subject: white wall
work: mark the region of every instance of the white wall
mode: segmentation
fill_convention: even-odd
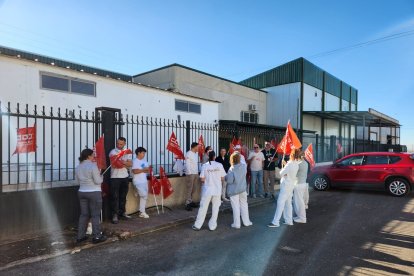
[[[324,123],[325,125],[325,136],[328,137],[333,135],[339,137],[339,123],[338,121],[330,120],[326,119]]]
[[[356,105],[351,103],[351,111],[358,111],[356,109]]]
[[[325,93],[325,111],[339,111],[340,103],[340,98],[337,97],[326,92]]]
[[[303,111],[322,111],[322,91],[314,87],[307,84],[304,84],[303,99]]]
[[[266,93],[258,90],[247,87],[215,77],[198,72],[179,66],[174,66],[151,72],[147,74],[134,77],[134,82],[138,82],[167,87],[173,87],[181,93],[198,97],[206,98],[220,102],[219,107],[219,118],[223,120],[233,120],[240,121],[240,117],[241,111],[247,111],[250,104],[256,105],[256,112],[259,116],[259,124],[266,124]],[[167,85],[164,79],[172,81]]]
[[[278,126],[286,126],[289,119],[293,128],[297,128],[298,108],[298,103],[300,108],[300,93],[300,82],[295,83],[289,84],[266,88],[264,90],[268,92],[267,99],[267,120],[266,124]],[[300,119],[299,124],[300,126]]]
[[[318,134],[321,135],[321,118],[319,117],[314,116],[310,115],[304,115],[303,118],[303,129],[306,130],[315,131],[317,135]]]
[[[7,102],[35,105],[50,107],[58,107],[86,111],[94,111],[95,107],[103,106],[107,107],[120,108],[122,113],[133,115],[140,115],[161,118],[177,119],[177,115],[181,115],[181,120],[187,120],[212,123],[218,119],[218,103],[213,102],[165,91],[125,82],[73,71],[46,65],[38,63],[2,57],[0,57],[0,84],[2,88],[0,92],[0,99],[3,105]],[[40,89],[40,71],[53,73],[80,79],[91,81],[96,83],[96,97],[79,95],[62,92]],[[201,104],[201,114],[175,111],[175,99],[185,100]]]
[[[342,111],[350,111],[349,102],[343,99],[341,100],[342,102]]]

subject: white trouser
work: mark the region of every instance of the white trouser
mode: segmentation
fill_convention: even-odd
[[[293,223],[292,214],[292,197],[294,185],[287,180],[285,180],[281,183],[279,195],[277,201],[277,206],[274,217],[272,223],[278,226],[283,212],[283,218],[284,216],[285,223]]]
[[[305,209],[308,209],[309,197],[309,185],[308,183],[304,183],[306,184],[306,189],[303,196],[305,207]]]
[[[222,180],[222,198],[223,200],[226,196],[226,190],[227,184],[225,180]]]
[[[247,226],[251,225],[252,223],[249,218],[248,206],[247,199],[247,193],[245,192],[240,193],[242,194],[238,194],[230,197],[231,204],[233,212],[233,222],[232,226],[236,228],[240,228],[241,225],[240,220],[240,215],[241,217],[244,225]]]
[[[133,183],[137,190],[139,195],[140,200],[139,201],[139,211],[142,213],[146,213],[145,209],[148,195],[148,183],[146,182],[135,182]]]
[[[217,220],[220,204],[221,206],[221,195],[212,196],[210,195],[202,195],[198,212],[196,220],[194,224],[195,227],[200,229],[202,226],[205,220],[206,215],[210,201],[212,202],[212,214],[208,224],[210,230],[215,230],[217,227]]]
[[[305,206],[304,195],[306,194],[307,186],[309,186],[305,183],[300,183],[302,184],[297,184],[294,189],[293,198],[293,204],[294,208],[297,218],[298,219],[303,222],[306,222],[306,211]]]

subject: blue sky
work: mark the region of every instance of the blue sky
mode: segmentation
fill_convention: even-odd
[[[301,56],[355,87],[359,90],[359,110],[366,110],[370,107],[398,119],[403,126],[401,130],[402,143],[414,151],[414,123],[412,110],[414,106],[414,33],[395,39],[320,56],[318,54],[393,34],[414,30],[414,0],[377,1],[362,0],[339,1],[206,1],[188,0],[162,1],[158,0],[144,1],[94,1],[0,0],[0,45],[16,48],[126,74],[136,74],[175,62],[223,77],[238,81]]]

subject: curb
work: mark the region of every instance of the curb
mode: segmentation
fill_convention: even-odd
[[[68,254],[74,254],[78,253],[83,250],[89,249],[104,245],[122,240],[126,240],[130,238],[135,237],[146,234],[152,233],[184,224],[191,222],[195,220],[195,216],[191,216],[186,218],[180,219],[156,226],[152,228],[141,231],[113,233],[113,236],[109,237],[107,241],[101,243],[95,244],[91,243],[80,246],[77,246],[71,249],[66,249],[50,254],[28,258],[12,262],[0,267],[0,272],[10,268],[21,265],[25,264],[29,264],[50,259]],[[267,199],[257,201],[249,204],[249,208],[259,206],[266,204],[272,203],[275,201]],[[229,206],[219,211],[219,212],[224,213],[229,213],[231,209],[231,206]],[[211,215],[211,212],[206,213]]]

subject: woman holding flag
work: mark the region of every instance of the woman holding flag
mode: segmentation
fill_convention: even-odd
[[[293,204],[296,216],[293,220],[298,223],[306,223],[306,215],[305,200],[304,202],[306,192],[308,188],[308,184],[306,182],[309,167],[307,163],[304,158],[304,152],[300,152],[297,176],[297,180],[296,184],[294,188],[293,197]]]
[[[292,212],[292,199],[293,191],[296,180],[297,173],[299,168],[298,162],[300,150],[298,149],[293,149],[290,155],[290,159],[289,160],[284,167],[280,172],[281,177],[281,181],[280,190],[277,202],[277,206],[274,217],[271,223],[266,226],[271,227],[278,227],[281,226],[279,222],[283,212],[285,224],[289,225],[293,225]],[[282,161],[284,164],[285,162],[283,159]]]

